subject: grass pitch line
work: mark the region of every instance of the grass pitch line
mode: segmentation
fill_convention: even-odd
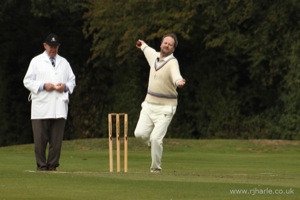
[[[98,175],[98,172],[93,172],[81,171],[73,172],[69,171],[71,172],[63,171],[43,171],[29,170],[25,170],[25,172],[32,173],[46,173],[61,174],[95,174],[97,173]]]
[[[251,176],[256,174],[252,174],[240,173],[236,173],[234,174],[228,174],[226,175],[235,176]],[[270,173],[259,173],[255,175],[269,176],[278,176],[278,174]]]
[[[24,170],[24,172],[31,173],[49,173],[66,174],[124,174],[126,173],[119,173],[103,172],[98,172],[94,171],[96,172],[86,171],[45,171],[29,170]],[[152,174],[149,172],[129,172],[127,174]]]
[[[95,172],[89,171],[46,171],[28,170],[24,170],[24,172],[29,173],[39,173],[64,174],[94,174],[99,175],[103,174],[110,175],[108,174],[121,175],[127,174],[130,175],[130,174],[134,175],[138,174],[143,175],[151,175],[155,176],[156,175],[173,176],[200,176],[199,174],[189,173],[185,173],[183,174],[174,172],[174,173],[167,172],[157,173],[151,173],[147,171],[141,172],[137,172],[117,173],[105,172],[101,172],[93,171]]]

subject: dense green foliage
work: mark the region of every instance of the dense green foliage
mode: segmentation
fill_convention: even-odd
[[[179,38],[179,46],[175,53],[181,65],[182,72],[188,82],[187,86],[183,89],[178,89],[180,94],[178,111],[169,132],[169,136],[176,137],[219,137],[266,138],[299,138],[295,116],[291,112],[297,112],[292,99],[285,96],[289,73],[292,68],[297,69],[297,49],[299,49],[299,26],[298,17],[299,3],[295,1],[200,1],[131,1],[107,2],[91,1],[89,11],[85,16],[85,34],[93,37],[92,61],[96,69],[103,70],[104,66],[111,69],[110,79],[113,83],[108,93],[114,93],[113,103],[109,104],[116,110],[123,110],[136,114],[131,116],[135,121],[137,114],[136,107],[142,99],[136,99],[136,95],[143,98],[147,82],[147,69],[143,68],[146,64],[143,59],[143,55],[135,50],[134,41],[140,37],[151,45],[158,49],[161,36],[168,32],[175,32]],[[123,104],[124,97],[127,101],[129,96],[131,100]],[[291,89],[297,92],[295,83]],[[120,76],[116,76],[117,72],[121,72]],[[144,87],[143,92],[138,88]],[[102,63],[111,61],[109,64]]]
[[[300,95],[298,88],[300,76],[299,65],[300,45],[299,39],[300,31],[299,18],[300,2],[296,0],[281,1],[277,0],[246,1],[240,0],[181,0],[177,1],[169,0],[162,1],[154,0],[107,1],[97,0],[52,0],[47,2],[39,0],[23,1],[5,0],[0,10],[1,36],[1,44],[0,77],[2,81],[0,88],[0,145],[31,142],[30,111],[30,104],[26,101],[28,93],[21,83],[31,58],[42,51],[42,42],[48,32],[53,31],[61,37],[62,43],[60,54],[69,60],[77,77],[77,86],[71,100],[66,138],[107,137],[107,112],[125,112],[129,114],[129,130],[133,133],[139,114],[141,103],[146,93],[148,77],[148,65],[142,53],[135,46],[135,40],[142,39],[159,51],[161,36],[172,31],[178,35],[179,45],[175,52],[180,64],[182,74],[187,80],[187,85],[179,90],[179,106],[168,132],[168,137],[195,138],[265,138],[300,139],[300,115],[299,106]]]

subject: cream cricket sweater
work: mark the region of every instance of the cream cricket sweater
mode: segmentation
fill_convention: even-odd
[[[155,51],[154,49],[150,47],[146,44],[142,44],[141,48],[149,64],[150,68],[149,81],[148,85],[148,89],[145,101],[149,103],[165,105],[177,105],[177,98],[178,94],[176,90],[177,88],[176,82],[183,79],[180,73],[179,66],[177,59],[172,54],[160,61],[159,60],[160,53]]]

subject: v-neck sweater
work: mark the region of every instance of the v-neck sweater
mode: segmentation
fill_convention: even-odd
[[[177,60],[172,54],[160,61],[159,60],[160,52],[158,52],[146,44],[142,44],[141,48],[149,64],[150,68],[148,87],[147,94],[145,100],[146,102],[154,104],[167,105],[177,105],[177,95],[178,97],[176,81],[183,79],[180,73],[179,65]]]

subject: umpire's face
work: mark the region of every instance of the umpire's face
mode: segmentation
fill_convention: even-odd
[[[44,43],[44,48],[49,56],[49,57],[54,58],[58,52],[59,46],[60,45],[55,46],[51,46],[46,43]]]

